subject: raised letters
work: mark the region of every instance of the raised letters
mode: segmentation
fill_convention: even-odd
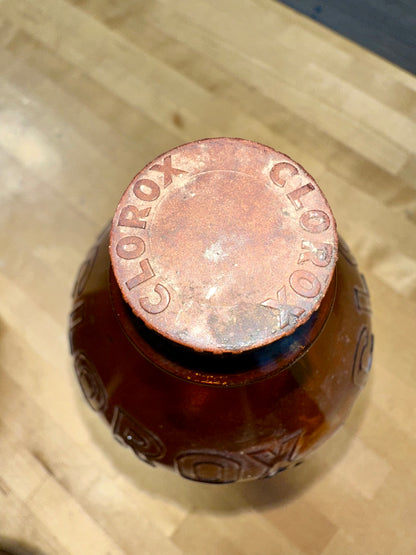
[[[292,465],[298,456],[301,445],[301,439],[303,435],[302,429],[286,435],[274,436],[274,435],[264,438],[254,447],[237,452],[225,453],[214,451],[194,451],[180,453],[175,459],[175,465],[180,474],[184,477],[193,480],[212,483],[228,483],[247,478],[261,478],[270,477]]]
[[[161,440],[152,432],[144,426],[136,421],[121,408],[118,405],[115,409],[113,420],[113,431],[115,438],[119,440],[122,444],[129,446],[139,458],[150,465],[155,466],[153,460],[162,458],[167,451]]]
[[[86,354],[82,352],[78,352],[75,357],[74,363],[75,369],[80,385],[85,397],[92,408],[96,411],[104,411],[107,405],[107,393],[100,377],[93,363],[87,358]]]
[[[98,246],[93,246],[89,252],[86,259],[81,266],[78,273],[72,294],[73,298],[75,298],[82,294],[84,290],[86,285],[93,266],[98,252]]]
[[[354,384],[362,388],[367,380],[371,366],[374,342],[374,336],[369,333],[367,326],[362,326],[358,335],[358,339],[355,351],[352,376]]]
[[[322,267],[326,267],[332,259],[333,246],[328,243],[311,242],[311,241],[302,240],[301,247],[307,251],[301,253],[298,262],[300,264],[310,261],[316,266]]]
[[[130,291],[131,290],[151,278],[155,275],[148,259],[147,258],[139,262],[140,267],[142,271],[138,274],[132,278],[126,281],[126,285]]]
[[[302,430],[285,436],[270,438],[263,446],[255,448],[247,453],[248,456],[264,467],[263,477],[270,477],[274,475],[278,472],[288,467],[287,463],[289,463],[296,457],[303,431]]]
[[[183,453],[176,457],[175,463],[179,472],[183,477],[194,480],[211,483],[228,483],[237,481],[240,477],[241,469],[241,465],[239,461],[219,453],[189,452],[191,453]]]
[[[320,233],[325,231],[329,228],[330,224],[330,220],[327,214],[320,210],[310,210],[304,213],[303,213],[300,219],[300,224],[304,230],[313,233]]]
[[[294,163],[283,161],[273,165],[269,175],[272,182],[280,188],[285,188],[290,184],[291,191],[287,192],[285,196],[298,213],[298,225],[309,234],[320,234],[326,232],[331,226],[331,216],[323,210],[313,208],[313,206],[325,207],[325,201],[313,181],[306,181],[307,177]],[[289,278],[290,287],[297,295],[312,300],[321,293],[323,286],[327,285],[324,272],[318,269],[329,267],[334,261],[334,245],[332,241],[333,233],[322,236],[320,242],[306,234],[301,242],[297,263],[308,268],[316,267],[313,273],[307,270],[300,269],[293,272]],[[297,321],[308,309],[308,304],[304,308],[288,303],[285,286],[277,291],[277,298],[264,300],[261,304],[279,311],[279,328],[283,329],[290,325],[296,325]],[[309,197],[305,198],[308,194],[314,192],[319,193]],[[282,211],[284,215],[288,215],[286,211]]]
[[[85,302],[83,298],[76,300],[73,305],[73,309],[70,315],[70,329],[74,328],[83,322],[85,314]]]
[[[69,339],[71,355],[75,352],[74,343],[75,328],[83,323],[85,316],[85,302],[84,298],[79,298],[75,300],[73,305],[73,309],[70,315],[69,334]]]
[[[301,197],[309,193],[314,190],[314,186],[310,183],[308,183],[296,189],[290,193],[287,194],[287,196],[295,208],[297,210],[298,210],[304,207],[302,201],[301,202]]]
[[[184,173],[189,173],[185,171],[177,168],[173,168],[172,165],[171,155],[167,155],[163,160],[163,164],[157,164],[153,165],[150,169],[151,171],[155,171],[163,173],[164,177],[164,186],[165,188],[172,183],[172,175],[178,175]]]
[[[133,191],[136,197],[141,200],[146,201],[154,201],[159,197],[160,193],[160,188],[158,184],[151,180],[147,179],[141,179],[134,184]]]
[[[272,299],[270,298],[261,303],[263,305],[279,311],[279,328],[282,329],[290,324],[290,315],[294,318],[298,318],[306,311],[302,308],[298,307],[287,304],[286,286],[283,286],[277,293],[277,299]]]
[[[138,228],[146,228],[146,222],[142,219],[148,216],[151,209],[147,208],[139,210],[133,205],[127,205],[121,211],[118,223],[119,226],[122,226]]]
[[[124,259],[128,260],[137,258],[143,254],[145,250],[145,244],[142,238],[134,236],[128,236],[120,239],[117,244],[116,249],[118,256]]]
[[[317,296],[321,289],[321,285],[319,281],[313,273],[305,270],[297,270],[292,273],[289,279],[289,283],[294,291],[301,296],[308,298],[312,298]]]
[[[361,283],[361,287],[357,286],[358,285],[354,286],[354,298],[355,304],[359,312],[366,312],[371,314],[371,309],[370,298],[368,288],[364,276],[360,273]]]
[[[147,224],[146,220],[152,208],[148,207],[143,208],[133,204],[128,204],[121,208],[118,221],[118,226],[140,229],[145,229]],[[118,240],[115,250],[118,256],[125,260],[136,260],[146,252],[146,233],[143,237],[133,236],[122,237]],[[153,289],[153,294],[159,297],[158,302],[152,302],[148,296],[143,296],[138,299],[140,307],[150,314],[157,314],[164,311],[170,303],[170,293],[164,285],[157,283]],[[156,201],[160,197],[161,187],[154,179],[142,178],[132,183],[132,190],[135,196],[139,201],[150,202]],[[189,172],[172,166],[172,155],[166,155],[161,163],[153,164],[148,171],[157,172],[163,175],[164,188],[172,183],[173,176]],[[139,273],[124,281],[129,292],[155,276],[149,257],[138,262],[140,269]]]
[[[151,314],[158,314],[164,311],[168,306],[170,302],[170,296],[169,292],[166,287],[159,283],[155,286],[154,290],[158,295],[160,299],[158,303],[155,304],[151,302],[148,297],[142,297],[138,300],[142,309]]]
[[[299,173],[297,168],[293,165],[287,162],[282,162],[275,164],[272,168],[270,172],[270,177],[274,184],[282,188],[284,187],[291,178]]]

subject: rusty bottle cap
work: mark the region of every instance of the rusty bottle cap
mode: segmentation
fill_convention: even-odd
[[[110,242],[111,263],[120,291],[134,314],[150,328],[174,342],[198,351],[213,353],[241,353],[266,345],[291,334],[309,319],[318,308],[331,282],[337,257],[337,237],[335,220],[325,197],[313,178],[298,164],[285,155],[261,144],[240,139],[219,138],[201,140],[178,147],[155,159],[134,178],[123,195],[113,219]]]

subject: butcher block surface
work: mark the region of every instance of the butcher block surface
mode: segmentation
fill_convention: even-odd
[[[24,546],[28,553],[68,555],[152,554],[163,555],[238,555],[242,554],[327,555],[416,554],[416,77],[275,1],[267,0],[225,0],[219,3],[199,0],[0,0],[0,546]],[[86,253],[112,214],[132,177],[156,156],[187,141],[218,136],[240,137],[263,143],[288,154],[311,173],[327,196],[342,234],[357,258],[371,294],[375,340],[374,358],[369,380],[344,427],[302,465],[267,480],[219,486],[188,481],[163,468],[150,468],[112,438],[110,430],[85,403],[72,367],[67,335],[72,285]]]

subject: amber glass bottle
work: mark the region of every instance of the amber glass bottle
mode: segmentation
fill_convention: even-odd
[[[111,225],[100,236],[81,267],[73,293],[73,309],[70,319],[70,339],[76,372],[84,394],[92,408],[104,416],[117,439],[130,447],[139,458],[152,465],[159,463],[172,467],[187,479],[223,483],[267,477],[298,463],[342,425],[366,380],[370,368],[373,345],[370,322],[370,307],[367,286],[346,244],[338,237],[334,218],[326,200],[313,178],[298,164],[286,156],[263,145],[239,139],[220,138],[197,141],[174,149],[148,164],[130,183],[119,203]]]

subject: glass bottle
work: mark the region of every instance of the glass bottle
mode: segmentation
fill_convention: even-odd
[[[266,146],[240,139],[220,138],[197,141],[175,148],[152,161],[134,178],[121,198],[112,222],[98,238],[80,269],[73,292],[73,308],[70,318],[70,341],[76,374],[88,403],[107,420],[116,439],[130,448],[143,461],[151,465],[162,464],[175,469],[185,478],[214,484],[269,477],[300,462],[343,424],[369,373],[373,349],[368,288],[353,256],[338,234],[330,207],[314,179],[291,158]]]

